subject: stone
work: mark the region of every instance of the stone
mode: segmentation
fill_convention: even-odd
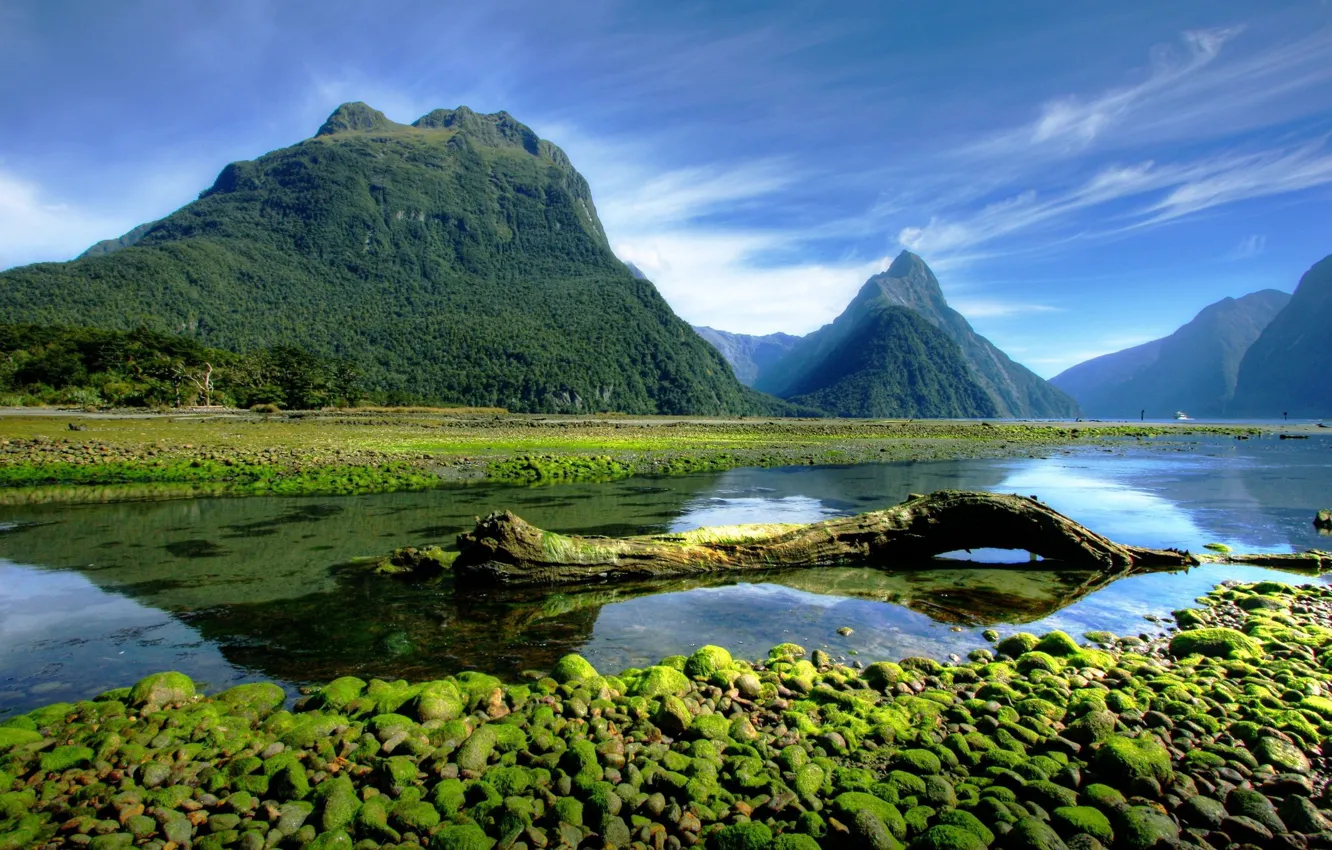
[[[173,671],[149,675],[137,683],[130,689],[129,702],[136,707],[155,710],[169,704],[183,702],[195,698],[196,690],[193,681],[183,673]]]
[[[1160,842],[1178,839],[1180,832],[1179,826],[1167,815],[1149,806],[1130,806],[1119,813],[1115,826],[1115,831],[1118,838],[1117,846],[1127,850],[1150,850]]]
[[[1279,772],[1306,774],[1310,773],[1311,767],[1309,759],[1298,747],[1288,741],[1270,736],[1261,737],[1252,752],[1260,763],[1271,765]]]

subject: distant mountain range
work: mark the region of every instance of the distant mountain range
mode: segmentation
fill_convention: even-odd
[[[555,412],[611,410],[635,413],[722,414],[790,412],[793,408],[740,385],[721,356],[677,317],[650,282],[636,278],[611,252],[586,182],[563,152],[506,113],[478,114],[466,108],[435,110],[409,125],[397,124],[363,103],[338,107],[313,138],[249,161],[230,163],[198,199],[163,219],[96,245],[72,262],[37,264],[0,273],[0,321],[183,333],[209,346],[245,352],[282,344],[356,362],[368,388],[393,398]]]
[[[720,352],[731,366],[737,378],[744,384],[752,387],[760,374],[778,360],[799,341],[800,337],[779,332],[760,336],[732,333],[705,326],[693,326],[695,331]]]
[[[1249,348],[1239,366],[1237,383],[1231,409],[1236,415],[1270,418],[1286,413],[1300,417],[1323,417],[1332,416],[1332,324],[1332,255],[1320,261],[1304,274],[1286,306],[1275,316]]]
[[[773,337],[755,337],[695,328],[719,349],[746,383],[753,370],[753,387],[799,403],[813,405],[842,416],[1007,417],[1066,418],[1079,414],[1074,400],[1010,358],[973,330],[965,318],[947,304],[936,277],[921,258],[904,250],[886,272],[870,278],[842,314],[830,324],[800,339],[787,336],[765,350],[765,363],[751,353]],[[766,360],[778,345],[789,349],[778,358]]]
[[[1054,377],[1050,382],[1075,398],[1088,416],[1138,418],[1144,411],[1149,418],[1167,418],[1181,409],[1194,417],[1217,417],[1233,414],[1233,402],[1242,359],[1291,299],[1289,294],[1268,288],[1239,298],[1225,298],[1204,308],[1190,321],[1169,336],[1083,362]]]

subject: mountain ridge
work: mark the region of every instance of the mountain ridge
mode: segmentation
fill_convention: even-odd
[[[1144,412],[1154,418],[1167,418],[1179,409],[1196,416],[1223,416],[1230,413],[1240,365],[1250,347],[1290,300],[1290,294],[1267,288],[1238,298],[1225,298],[1203,307],[1191,320],[1165,337],[1077,364],[1050,380],[1075,397],[1088,415],[1135,418]]]
[[[411,125],[398,124],[361,102],[336,109],[315,136],[252,159],[229,163],[196,201],[77,260],[24,266],[0,273],[0,316],[6,321],[184,333],[208,345],[242,352],[290,342],[320,355],[354,359],[364,371],[367,387],[394,397],[543,412],[609,410],[639,413],[739,414],[790,409],[741,386],[722,357],[677,317],[650,282],[635,279],[610,250],[586,181],[560,149],[504,113],[482,115],[464,107],[427,113]]]
[[[1270,322],[1245,353],[1239,366],[1232,409],[1239,415],[1273,418],[1279,414],[1312,417],[1332,416],[1332,384],[1327,379],[1327,365],[1332,359],[1332,254],[1316,263],[1302,276],[1287,304]]]

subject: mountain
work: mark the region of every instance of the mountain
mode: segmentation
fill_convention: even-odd
[[[847,416],[879,418],[900,417],[927,418],[974,418],[994,416],[997,409],[987,392],[971,377],[960,348],[921,316],[907,308],[875,305],[855,317],[852,325],[833,342],[825,357],[819,358],[786,389],[790,401]]]
[[[968,382],[978,385],[990,402],[983,409],[964,404],[938,416],[988,416],[1066,418],[1079,414],[1076,402],[1010,358],[973,330],[965,318],[947,304],[936,277],[920,257],[903,250],[886,272],[871,277],[837,320],[803,338],[787,354],[759,375],[753,387],[785,398],[813,396],[812,376],[829,376],[838,370],[828,361],[847,354],[844,342],[849,339],[867,340],[863,332],[869,319],[877,329],[891,329],[898,339],[905,339],[906,326],[875,317],[884,307],[899,308],[920,317],[935,333],[913,326],[908,336],[925,344],[917,353],[934,361],[926,369],[938,375],[958,367],[950,353],[956,348],[963,372],[936,386],[959,389],[945,396],[960,401],[970,396],[960,389]],[[869,370],[862,379],[877,378],[877,370]],[[933,402],[925,406],[938,408]]]
[[[722,357],[672,311],[651,283],[637,278],[611,253],[586,182],[562,151],[504,112],[486,116],[464,108],[435,110],[410,125],[397,124],[363,103],[341,105],[312,138],[249,161],[230,163],[200,197],[160,221],[93,248],[80,260],[27,266],[0,273],[0,321],[188,334],[204,345],[244,352],[283,344],[357,363],[368,389],[393,397],[537,411],[616,410],[635,413],[714,414],[771,412],[782,405],[741,386]]]
[[[758,375],[774,363],[799,341],[800,337],[780,332],[759,336],[728,332],[705,326],[693,326],[697,333],[720,352],[732,368],[737,378],[747,386],[753,386]]]
[[[1181,409],[1194,416],[1222,416],[1228,413],[1235,390],[1241,361],[1263,331],[1289,302],[1292,296],[1270,288],[1238,298],[1227,298],[1207,306],[1189,322],[1167,337],[1081,363],[1053,378],[1050,382],[1074,397],[1089,416],[1137,418],[1144,409],[1153,418],[1167,417]]]
[[[1272,418],[1285,412],[1302,417],[1332,416],[1332,383],[1328,379],[1329,365],[1332,361],[1332,255],[1321,260],[1304,274],[1288,303],[1266,327],[1245,354],[1240,366],[1232,410],[1238,415]]]

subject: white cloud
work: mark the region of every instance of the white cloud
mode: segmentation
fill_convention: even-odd
[[[886,268],[887,260],[851,261],[841,264],[799,263],[772,268],[757,262],[764,254],[781,247],[785,237],[769,233],[707,232],[691,229],[672,229],[653,234],[640,234],[636,239],[612,243],[617,256],[638,266],[659,289],[678,315],[694,324],[708,325],[733,332],[761,334],[779,331],[803,335],[838,316],[868,277]]]
[[[132,181],[134,192],[116,195],[115,202],[106,204],[72,203],[56,197],[44,186],[0,166],[0,269],[37,262],[70,260],[98,241],[118,237],[140,224],[158,219],[191,200],[212,182],[212,166],[193,163],[181,163],[168,166],[157,165],[149,172]]]
[[[119,235],[135,225],[124,226],[124,220],[51,198],[40,187],[5,170],[0,170],[0,268],[50,260],[66,260],[81,252],[98,240]]]
[[[1262,234],[1252,234],[1240,240],[1223,258],[1229,260],[1241,260],[1253,258],[1263,253],[1266,247],[1266,236]]]
[[[964,296],[950,299],[950,305],[969,319],[986,318],[1004,318],[1035,313],[1043,313],[1062,312],[1062,308],[1044,304],[988,298],[971,298]]]

